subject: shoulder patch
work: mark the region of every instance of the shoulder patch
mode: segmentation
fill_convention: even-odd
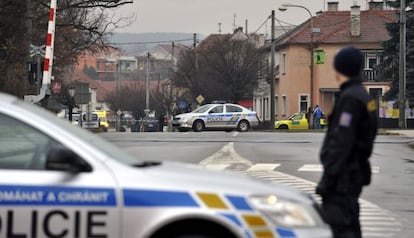
[[[372,112],[376,111],[376,102],[373,98],[373,100],[370,100],[367,104],[367,110],[368,112]]]
[[[352,118],[352,114],[348,112],[342,112],[340,116],[339,123],[339,125],[345,127],[349,127],[351,126]]]

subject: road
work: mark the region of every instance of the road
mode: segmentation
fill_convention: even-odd
[[[185,133],[100,133],[103,138],[116,144],[140,159],[145,160],[177,161],[196,164],[212,169],[221,170],[228,170],[266,180],[286,184],[313,194],[314,188],[320,177],[322,170],[319,163],[318,154],[325,133],[315,132],[298,133],[268,132],[229,133],[223,132],[205,132],[199,133],[187,132]],[[379,135],[376,141],[373,155],[371,159],[373,174],[373,183],[363,191],[361,203],[361,221],[365,238],[386,237],[398,238],[407,237],[414,237],[414,189],[414,159],[413,155],[414,149],[407,146],[412,139],[403,136],[389,135]]]

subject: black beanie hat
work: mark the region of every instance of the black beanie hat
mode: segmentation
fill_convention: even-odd
[[[363,68],[363,56],[362,52],[358,49],[351,46],[347,46],[347,47],[342,48],[336,55],[334,59],[334,66],[335,70],[344,75],[350,77],[354,77],[359,76]]]

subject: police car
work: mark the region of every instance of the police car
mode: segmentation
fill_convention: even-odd
[[[245,132],[259,124],[257,113],[239,105],[227,103],[221,104],[206,104],[189,113],[180,114],[175,116],[172,125],[180,131],[185,131],[192,130],[198,132],[208,129],[220,129],[228,131],[236,129],[241,132]]]
[[[0,93],[0,237],[61,237],[168,238],[198,237],[241,238],[265,237],[300,238],[327,238],[332,237],[328,227],[319,216],[313,200],[297,191],[275,184],[260,182],[247,177],[210,171],[192,165],[167,162],[139,161],[90,132],[75,126],[36,106],[30,105],[14,97]]]

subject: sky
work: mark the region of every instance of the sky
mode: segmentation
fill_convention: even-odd
[[[115,32],[147,33],[148,32],[167,32],[194,33],[206,35],[219,32],[219,23],[221,23],[221,33],[231,33],[233,30],[233,25],[245,27],[247,19],[248,32],[267,33],[266,28],[270,29],[270,21],[262,27],[261,26],[271,14],[271,10],[275,10],[275,17],[281,21],[297,25],[309,18],[309,14],[306,10],[299,8],[290,8],[284,12],[277,10],[281,4],[286,3],[301,5],[309,9],[314,16],[317,11],[326,9],[326,3],[333,0],[223,0],[133,0],[134,3],[122,7],[116,10],[116,14],[127,16],[135,15],[135,21],[127,27],[118,30]],[[339,2],[339,10],[349,10],[351,5],[355,3],[360,6],[363,11],[367,6],[367,0],[335,0]]]

